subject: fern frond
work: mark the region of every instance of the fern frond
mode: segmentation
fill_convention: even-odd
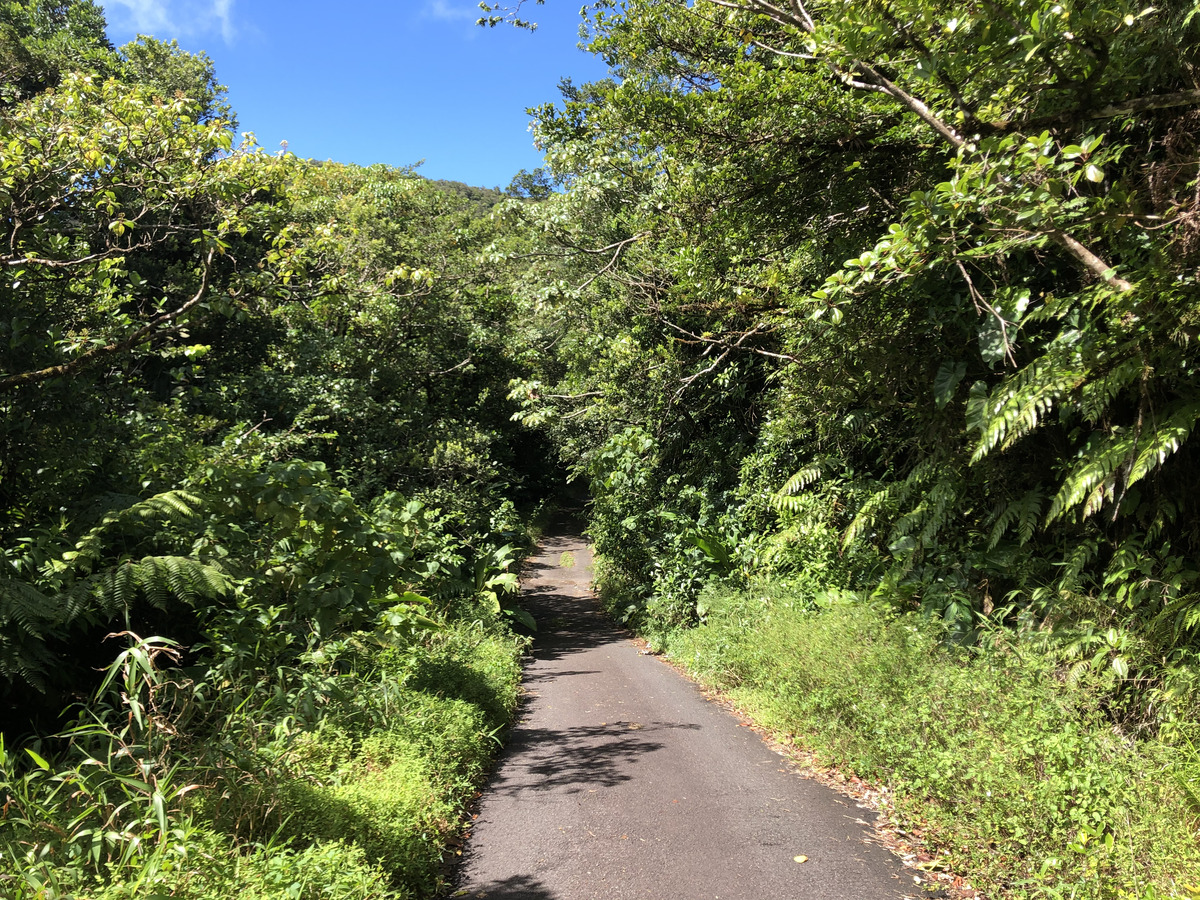
[[[1169,632],[1172,640],[1177,641],[1185,635],[1196,633],[1200,628],[1200,593],[1189,593],[1171,600],[1152,621],[1152,627],[1159,632]]]
[[[1040,520],[1042,506],[1045,499],[1043,489],[1039,486],[1028,492],[1016,505],[1018,517],[1017,526],[1018,536],[1020,544],[1024,545],[1032,540]]]
[[[1082,514],[1084,518],[1090,517],[1101,509],[1106,499],[1116,497],[1117,470],[1113,470],[1098,483],[1088,496],[1083,506]]]
[[[68,589],[58,594],[55,599],[59,602],[63,610],[63,617],[65,621],[72,622],[85,617],[93,611],[95,607],[94,601],[95,595],[94,586],[88,581],[82,580],[76,582]]]
[[[1144,364],[1139,358],[1134,358],[1119,364],[1104,377],[1084,384],[1080,391],[1079,408],[1085,420],[1094,424],[1103,418],[1112,402],[1119,393],[1142,376],[1144,369]]]
[[[940,531],[950,520],[954,505],[959,495],[958,488],[952,480],[944,476],[922,497],[918,505],[897,520],[889,536],[889,544],[894,545],[920,528],[915,546],[929,546]]]
[[[970,462],[976,463],[998,448],[1002,451],[1010,448],[1021,438],[1035,430],[1054,405],[1084,381],[1084,374],[1073,357],[1061,351],[1043,356],[997,386],[982,404],[977,405],[978,422],[976,428],[981,434]]]
[[[47,687],[46,675],[58,660],[36,636],[0,632],[0,676],[11,681],[22,681],[39,691],[45,691]]]
[[[883,513],[892,505],[896,494],[902,483],[893,483],[871,495],[863,504],[843,535],[841,543],[841,548],[845,549],[857,540],[881,518]]]
[[[187,585],[170,566],[160,564],[155,558],[149,557],[140,562],[132,565],[134,576],[148,603],[159,609],[166,609],[172,596],[184,597],[187,592]]]
[[[1093,664],[1091,659],[1080,659],[1073,664],[1068,671],[1066,679],[1068,684],[1075,686],[1092,670]]]
[[[1081,462],[1070,471],[1052,503],[1046,520],[1048,524],[1067,514],[1070,510],[1081,507],[1082,517],[1086,518],[1098,512],[1105,504],[1164,464],[1167,458],[1177,451],[1190,435],[1200,417],[1200,404],[1191,403],[1180,406],[1149,437],[1127,432],[1109,437],[1099,446],[1088,446],[1081,454]],[[1122,469],[1128,467],[1121,492],[1117,488]]]
[[[851,434],[857,435],[866,429],[869,425],[873,423],[877,417],[868,410],[864,409],[854,410],[844,416],[841,423],[842,430],[846,431]]]
[[[79,565],[89,566],[100,559],[104,537],[113,530],[133,524],[163,521],[178,525],[186,524],[197,520],[205,504],[198,496],[182,490],[175,490],[161,493],[106,514],[100,522],[83,536],[77,544],[74,553],[64,554],[64,559]]]
[[[818,462],[795,473],[779,490],[779,495],[789,495],[794,494],[819,480],[823,474],[822,464]]]
[[[790,477],[779,490],[770,497],[769,502],[776,509],[781,511],[796,512],[803,506],[795,495],[820,480],[839,463],[835,460],[826,457],[812,461]]]
[[[1177,451],[1190,435],[1200,417],[1200,404],[1186,404],[1168,416],[1164,424],[1156,429],[1141,448],[1126,481],[1126,487],[1133,485],[1155,469],[1162,466],[1169,457]]]
[[[61,618],[52,599],[26,582],[14,579],[0,578],[0,628],[6,628],[14,624],[28,630],[36,629]]]
[[[44,636],[61,624],[61,610],[55,601],[28,583],[16,579],[0,578],[0,675],[9,680],[21,680],[39,690],[45,689],[45,674],[54,663],[54,657],[45,647]]]
[[[1067,593],[1076,593],[1079,586],[1079,577],[1091,561],[1098,555],[1100,547],[1099,541],[1093,538],[1080,540],[1072,545],[1068,554],[1062,565],[1062,569],[1056,586],[1060,595]]]
[[[899,508],[913,492],[925,484],[936,472],[937,459],[929,458],[918,463],[904,480],[892,482],[866,499],[844,534],[841,543],[843,550],[853,543],[864,533],[887,515],[894,515]]]
[[[154,607],[168,609],[172,598],[191,604],[199,600],[210,600],[228,594],[233,586],[227,575],[218,568],[186,557],[168,556],[147,556],[139,561],[125,560],[93,580],[94,594],[100,609],[109,614],[125,610],[140,592]]]
[[[132,563],[125,561],[106,571],[97,581],[94,596],[101,612],[108,615],[113,615],[129,608],[136,596],[138,587]]]
[[[1087,446],[1080,454],[1081,460],[1069,473],[1052,501],[1046,520],[1047,526],[1082,505],[1084,519],[1102,508],[1105,500],[1114,496],[1117,470],[1123,465],[1127,464],[1135,448],[1133,434],[1123,433],[1103,439],[1098,446]]]
[[[212,599],[227,594],[233,587],[227,575],[215,565],[202,563],[188,557],[164,556],[145,557],[136,567],[137,576],[143,589],[147,591],[155,586],[164,587],[177,597],[187,602],[205,599]]]
[[[947,478],[938,482],[930,491],[925,504],[927,510],[919,540],[923,546],[931,546],[940,531],[950,520],[959,496],[958,486]]]
[[[889,537],[889,542],[894,542],[909,535],[924,522],[928,512],[928,503],[923,499],[917,506],[899,518],[893,527]]]
[[[1040,522],[1042,509],[1045,499],[1044,490],[1039,485],[1016,499],[1003,503],[993,511],[992,529],[987,550],[995,549],[1007,532],[1015,527],[1019,543],[1023,545],[1032,540]]]

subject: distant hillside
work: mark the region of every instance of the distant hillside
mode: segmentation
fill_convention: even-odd
[[[483,214],[488,212],[506,196],[499,188],[488,188],[473,186],[457,181],[438,179],[431,182],[443,190],[459,194],[467,199],[471,204],[476,214]]]

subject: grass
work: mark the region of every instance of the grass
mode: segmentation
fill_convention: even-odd
[[[406,674],[405,691],[389,700],[399,710],[384,727],[357,733],[352,723],[315,733],[303,755],[305,769],[285,785],[279,811],[283,832],[303,843],[345,840],[362,849],[370,860],[392,875],[393,882],[415,896],[430,896],[439,889],[446,841],[458,833],[465,802],[471,796],[498,746],[495,733],[507,723],[515,706],[520,669],[514,641],[467,626],[440,635]]]
[[[1200,896],[1200,852],[1194,815],[1186,791],[1189,758],[1181,749],[1120,734],[1105,717],[1100,693],[1064,680],[1042,654],[999,638],[971,652],[946,646],[926,621],[855,601],[816,612],[807,598],[769,587],[705,598],[713,610],[702,627],[674,632],[666,638],[667,652],[704,682],[723,689],[765,725],[815,751],[825,761],[891,786],[901,820],[923,830],[928,843],[989,896],[1140,900]]]
[[[161,826],[139,792],[140,779],[166,784],[152,766],[134,781],[97,766],[33,765],[22,755],[0,753],[0,794],[7,796],[0,835],[0,897],[89,900],[120,900],[155,896],[203,900],[410,900],[434,896],[442,886],[447,845],[463,830],[463,813],[499,745],[496,736],[510,720],[517,702],[524,642],[496,623],[457,621],[411,647],[386,651],[364,644],[325,670],[301,672],[292,679],[312,686],[320,713],[310,720],[260,701],[245,704],[209,736],[190,736],[189,754],[172,749],[169,771],[174,785],[193,783],[185,793],[163,789]],[[89,777],[89,794],[66,805],[64,796],[81,797],[79,778]]]
[[[186,858],[180,858],[150,879],[117,880],[87,894],[69,892],[56,895],[66,897],[90,897],[96,900],[144,900],[148,897],[170,897],[179,900],[205,900],[236,897],[240,900],[406,900],[408,893],[393,887],[386,872],[380,866],[369,864],[362,848],[340,841],[314,844],[298,850],[272,844],[247,849],[234,847],[225,836],[210,832],[193,835],[188,855],[201,862],[189,864]]]

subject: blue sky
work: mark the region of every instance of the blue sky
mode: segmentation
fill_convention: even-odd
[[[341,4],[306,0],[100,0],[108,18],[110,39],[121,45],[141,31],[167,41],[174,38],[188,51],[204,51],[213,59],[244,131],[254,131],[261,145],[274,152],[284,139],[296,155],[364,164],[379,162],[400,166],[426,161],[419,171],[430,178],[446,178],[484,186],[506,186],[516,171],[541,163],[528,132],[527,107],[559,98],[555,85],[565,75],[580,83],[604,76],[603,63],[577,49],[580,0],[551,0],[543,7],[527,6],[540,27],[534,34],[507,27],[480,29],[473,24],[479,13],[476,0],[345,0]]]

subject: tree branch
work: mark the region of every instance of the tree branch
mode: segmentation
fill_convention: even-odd
[[[1056,228],[1049,231],[1047,235],[1063,247],[1088,269],[1112,286],[1123,292],[1127,292],[1133,289],[1133,284],[1128,281],[1117,276],[1113,268],[1106,262],[1069,234]]]
[[[1096,119],[1109,118],[1149,111],[1193,105],[1200,105],[1200,90],[1189,90],[1168,94],[1156,95],[1124,101],[1120,103],[1111,104],[1087,114],[1087,118]]]
[[[956,264],[967,286],[970,295],[978,313],[983,314],[984,310],[991,314],[998,322],[1004,347],[1005,356],[1015,369],[1017,364],[1011,343],[1008,334],[1008,323],[1003,316],[982,294],[975,286],[965,266],[961,260],[956,260]]]
[[[709,345],[703,355],[707,355],[715,346],[727,350],[740,350],[754,353],[763,356],[799,364],[800,360],[787,354],[777,353],[750,346],[744,346],[745,341],[753,336],[766,333],[765,326],[761,324],[748,331],[741,333],[736,341],[731,343],[727,340],[708,337],[691,332],[672,322],[663,316],[660,320],[669,327],[691,339],[681,343],[703,343]],[[722,359],[727,354],[722,354]]]
[[[894,83],[873,66],[858,60],[851,60],[852,71],[863,77],[863,81],[844,71],[832,60],[826,60],[826,64],[847,85],[858,89],[883,90],[919,117],[957,150],[968,148],[968,142],[953,128],[939,118],[927,104]],[[1055,228],[1042,233],[1065,250],[1085,267],[1119,290],[1132,291],[1133,285],[1115,274],[1114,268],[1066,232]],[[758,12],[782,25],[795,27],[811,35],[816,29],[811,19],[801,19],[780,9],[765,0],[707,0],[716,5],[745,12]],[[1133,101],[1100,110],[1096,117],[1119,115],[1128,112],[1194,103],[1200,104],[1200,90],[1161,96],[1162,105],[1155,105],[1155,98]]]
[[[0,393],[28,385],[59,377],[69,376],[102,358],[131,349],[200,303],[207,293],[212,260],[216,250],[210,250],[203,264],[200,287],[194,296],[175,310],[158,316],[123,340],[89,350],[67,363],[0,378]]]
[[[449,368],[439,371],[427,373],[427,377],[435,377],[445,375],[451,373],[468,365],[473,361],[473,355],[469,355],[464,360]]]

